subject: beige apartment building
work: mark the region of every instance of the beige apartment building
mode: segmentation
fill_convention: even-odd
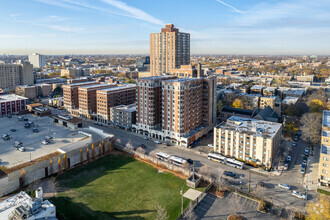
[[[198,78],[189,78],[163,77],[151,77],[142,79],[138,79],[137,83],[138,87],[137,92],[137,124],[133,126],[136,132],[142,134],[164,141],[175,143],[187,147],[203,135],[212,130],[216,122],[216,77]]]
[[[277,96],[262,96],[264,97],[260,97],[259,108],[262,109],[267,108],[265,107],[269,106],[275,111],[279,118],[280,116],[281,118],[281,103],[282,103],[281,99]]]
[[[16,87],[15,94],[22,96],[27,98],[34,99],[40,96],[42,97],[45,96],[49,96],[52,92],[52,85],[50,84],[36,84],[33,86],[21,85]]]
[[[97,98],[96,93],[97,95],[97,90],[100,90],[110,88],[117,87],[117,84],[97,84],[93,85],[87,85],[79,87],[78,90],[79,111],[80,116],[83,116],[87,118],[93,119],[97,119]]]
[[[103,123],[107,124],[111,122],[111,111],[112,113],[111,108],[116,106],[123,105],[128,105],[136,102],[136,90],[137,86],[132,84],[128,84],[126,85],[115,87],[102,89],[96,91],[97,115],[97,120]]]
[[[70,78],[74,78],[76,75],[76,70],[74,69],[62,69],[61,72],[61,77],[65,76]]]
[[[233,116],[226,121],[220,124],[214,128],[214,151],[225,156],[234,157],[237,159],[245,161],[255,161],[257,164],[266,166],[269,169],[272,165],[272,163],[280,147],[282,130],[282,124],[278,123],[246,118],[235,116]]]
[[[179,29],[175,28],[173,24],[168,24],[163,28],[161,29],[161,33],[150,33],[150,71],[152,76],[162,75],[163,74],[170,73],[171,69],[180,67],[180,65],[188,65],[190,62],[190,33],[185,33],[179,32]]]
[[[0,88],[3,89],[11,91],[15,91],[15,87],[19,85],[32,85],[34,84],[33,65],[29,63],[25,63],[19,62],[21,63],[9,64],[0,64]]]
[[[320,156],[319,165],[318,180],[320,185],[323,186],[330,187],[330,111],[323,111],[322,129],[321,140],[321,145]]]
[[[181,65],[180,68],[175,68],[171,69],[170,74],[178,77],[179,78],[197,78],[202,76],[202,71],[201,64],[198,64],[197,67],[194,65]]]
[[[65,85],[62,86],[63,90],[64,104],[64,106],[71,114],[73,109],[78,109],[79,107],[78,88],[82,86],[93,85],[100,84],[94,81],[90,81],[92,82],[87,82],[77,83]]]

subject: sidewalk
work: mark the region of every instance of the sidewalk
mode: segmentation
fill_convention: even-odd
[[[320,146],[318,146],[314,148],[313,156],[309,156],[309,160],[307,170],[306,176],[305,174],[304,178],[303,185],[306,189],[306,184],[308,185],[308,189],[311,190],[316,190],[319,188],[318,181],[319,160],[320,152]]]

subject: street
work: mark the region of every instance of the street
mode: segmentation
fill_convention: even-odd
[[[255,190],[257,182],[262,181],[270,185],[270,189],[262,188],[264,197],[276,205],[297,210],[304,208],[307,202],[309,202],[317,196],[317,192],[309,191],[308,197],[308,201],[297,198],[291,195],[293,189],[300,192],[305,192],[305,189],[302,184],[303,180],[303,176],[300,172],[300,168],[303,152],[305,148],[305,142],[298,140],[296,148],[291,154],[293,158],[288,171],[284,171],[281,176],[268,176],[264,174],[249,172],[249,169],[240,170],[214,161],[208,160],[207,155],[196,148],[190,149],[179,146],[167,146],[163,144],[157,144],[152,140],[144,140],[141,135],[109,126],[99,126],[90,121],[84,121],[84,126],[95,126],[103,130],[108,133],[114,134],[115,136],[116,143],[123,146],[130,142],[135,148],[142,144],[146,145],[146,152],[149,153],[160,151],[167,153],[171,155],[176,155],[188,159],[188,158],[194,160],[196,170],[204,165],[209,166],[211,174],[217,176],[224,171],[231,171],[245,178],[241,181],[232,179],[229,178],[231,184],[240,186],[243,190],[248,190],[249,180],[249,174],[250,176],[251,191]],[[287,190],[277,187],[279,183],[284,183],[292,186],[292,190]],[[207,137],[206,139],[212,140],[212,138]]]

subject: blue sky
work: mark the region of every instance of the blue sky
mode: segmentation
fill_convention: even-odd
[[[28,54],[36,51],[45,54],[116,54],[120,53],[131,54],[149,54],[149,33],[159,32],[163,25],[167,23],[173,23],[182,31],[191,33],[191,53],[216,54],[262,54],[266,55],[279,54],[330,54],[330,0],[325,0],[0,0],[0,53],[19,54]]]

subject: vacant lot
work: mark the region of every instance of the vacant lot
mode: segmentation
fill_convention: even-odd
[[[58,197],[50,200],[55,204],[58,211],[64,219],[154,219],[158,204],[166,208],[169,219],[175,219],[179,216],[181,209],[181,201],[180,190],[183,185],[185,192],[188,188],[185,185],[185,180],[181,179],[170,173],[158,173],[158,170],[151,166],[142,162],[126,156],[120,155],[110,155],[106,157],[70,171],[57,178],[57,185],[59,192]],[[184,207],[188,206],[189,200],[184,199]]]

